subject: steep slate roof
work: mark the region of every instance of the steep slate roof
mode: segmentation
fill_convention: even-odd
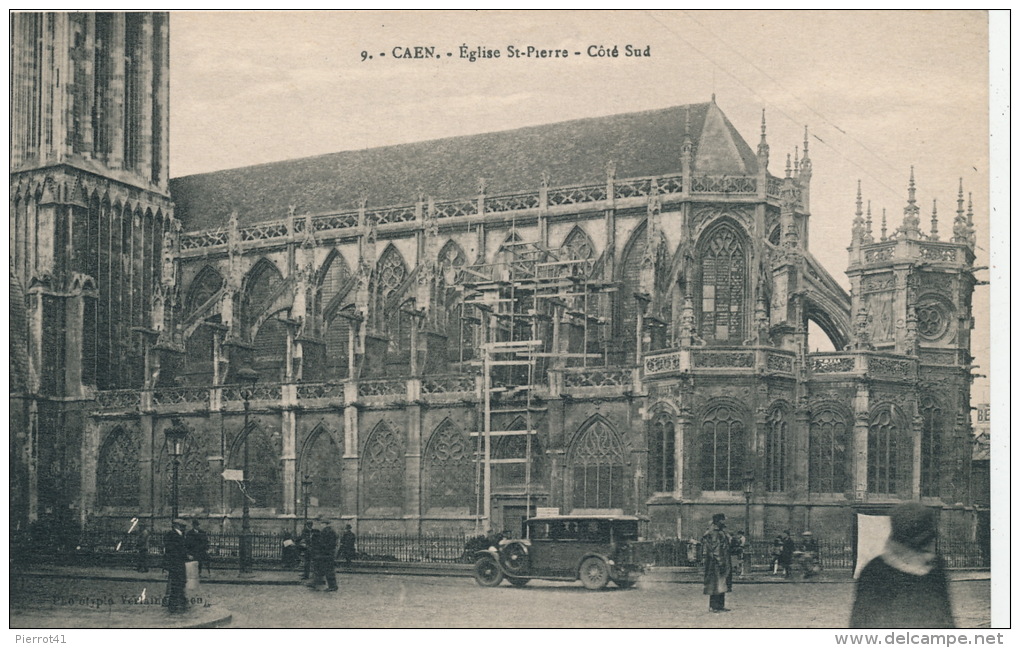
[[[488,195],[538,190],[543,170],[549,172],[552,186],[604,182],[607,162],[614,161],[618,178],[672,174],[680,171],[680,149],[689,112],[690,131],[695,147],[694,171],[701,175],[748,175],[758,173],[755,154],[714,102],[578,120],[498,132],[336,153],[182,177],[169,181],[176,214],[188,231],[224,226],[235,209],[242,224],[285,218],[292,204],[299,214],[352,209],[363,192],[372,206],[415,203],[418,189],[438,199],[462,198],[478,195],[478,177],[485,177]]]

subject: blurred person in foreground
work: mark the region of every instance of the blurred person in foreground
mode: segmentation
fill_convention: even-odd
[[[849,623],[851,628],[954,628],[954,624],[945,569],[942,560],[935,552],[935,541],[937,536],[935,510],[915,502],[897,505],[891,512],[891,533],[883,553],[869,562],[860,573],[855,600]]]

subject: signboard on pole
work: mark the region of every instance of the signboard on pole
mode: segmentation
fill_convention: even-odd
[[[244,481],[244,477],[243,470],[235,469],[225,469],[222,474],[223,479],[227,481]]]

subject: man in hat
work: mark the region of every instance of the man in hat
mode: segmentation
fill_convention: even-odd
[[[850,628],[954,628],[946,575],[942,560],[935,552],[935,542],[937,535],[935,510],[915,502],[909,502],[895,506],[891,513],[891,533],[883,553],[869,562],[860,573],[855,600],[850,620]]]
[[[167,597],[170,614],[179,614],[187,611],[186,584],[186,564],[188,557],[185,535],[187,525],[184,520],[176,519],[171,522],[171,530],[164,535],[164,552],[163,565],[168,574],[168,588]]]
[[[340,550],[339,555],[344,561],[345,567],[350,568],[351,564],[356,552],[355,546],[356,544],[356,537],[350,524],[346,524],[343,532],[340,537]]]
[[[327,591],[333,592],[338,590],[335,572],[335,559],[337,548],[338,537],[332,526],[331,521],[320,517],[316,520],[323,524],[323,528],[314,536],[311,547],[312,557],[313,580],[307,586],[315,590],[324,580],[327,585]]]
[[[303,567],[301,580],[307,580],[310,576],[312,552],[312,544],[319,531],[314,528],[314,522],[309,519],[305,524],[298,541],[299,550],[303,553]]]
[[[725,606],[725,594],[731,590],[731,580],[732,568],[730,554],[730,536],[725,530],[726,514],[718,513],[712,516],[712,524],[702,538],[702,545],[705,559],[704,594],[709,596],[709,611],[714,612],[725,612],[730,611]]]
[[[209,553],[209,539],[208,534],[200,527],[200,522],[197,518],[192,520],[192,529],[188,531],[185,537],[187,552],[192,558],[198,562],[199,574],[201,574],[203,566],[210,577],[211,575],[211,567]]]

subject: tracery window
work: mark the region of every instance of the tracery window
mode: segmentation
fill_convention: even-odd
[[[789,427],[788,409],[780,405],[773,405],[766,415],[765,475],[766,479],[766,491],[771,492],[782,492],[788,489],[788,477],[786,468],[788,459]]]
[[[809,460],[808,471],[809,491],[816,493],[839,493],[845,491],[847,474],[847,449],[849,445],[849,427],[845,416],[833,406],[823,406],[812,413],[809,429]]]
[[[572,504],[574,508],[598,509],[624,508],[626,499],[625,463],[623,450],[618,436],[604,421],[597,420],[586,428],[577,440],[571,452],[570,458],[573,492]]]
[[[511,463],[497,463],[492,466],[491,478],[494,489],[509,491],[524,489],[530,480],[531,485],[543,482],[543,451],[536,435],[530,435],[530,450],[528,436],[523,434],[497,437],[493,442],[490,452],[491,459],[511,459],[519,461]],[[527,429],[527,423],[524,418],[518,417],[505,429],[522,431]],[[531,465],[530,471],[526,471],[526,460],[530,451]]]
[[[350,276],[350,271],[343,257],[338,252],[334,252],[327,260],[327,264],[322,273],[322,278],[320,286],[320,304],[321,308],[327,307],[333,299],[348,281]]]
[[[346,378],[349,372],[349,335],[351,322],[345,317],[336,314],[328,324],[324,337],[326,358],[329,375],[334,378]]]
[[[338,508],[343,506],[341,486],[342,460],[342,450],[333,433],[321,425],[315,428],[305,446],[301,466],[301,478],[308,476],[311,482],[308,492],[311,506]]]
[[[634,297],[635,293],[641,292],[641,285],[640,281],[642,260],[647,246],[646,225],[642,224],[635,231],[625,250],[620,264],[622,285],[621,289],[615,293],[618,305],[618,317],[619,327],[617,333],[617,342],[627,354],[633,354],[636,346],[636,333],[638,305]]]
[[[725,341],[742,341],[744,337],[744,328],[746,285],[746,258],[741,239],[734,227],[724,222],[715,228],[700,246],[701,262],[701,336],[706,340]]]
[[[868,429],[868,488],[871,493],[893,494],[897,493],[898,477],[898,438],[902,430],[898,419],[890,406],[881,406],[871,414]]]
[[[475,508],[475,477],[473,451],[467,436],[450,421],[446,419],[433,434],[425,453],[423,476],[424,506],[425,510],[433,508],[468,508],[472,513]]]
[[[391,244],[386,249],[378,262],[377,269],[379,295],[385,300],[389,299],[401,285],[407,277],[408,271],[405,263],[396,247]]]
[[[920,411],[923,423],[921,439],[920,461],[920,490],[922,496],[931,497],[939,497],[939,490],[942,442],[941,436],[946,414],[940,403],[929,395],[924,395],[920,402]]]
[[[285,380],[286,372],[288,336],[286,325],[281,320],[274,318],[269,318],[261,325],[254,340],[253,362],[255,370],[260,374],[260,380],[267,382],[279,382]]]
[[[591,272],[595,262],[596,254],[592,240],[582,228],[575,226],[564,240],[563,249],[567,260],[580,261],[584,262],[570,267],[568,274],[573,274],[581,276],[588,276]]]
[[[648,449],[649,453],[649,484],[651,492],[672,492],[675,488],[675,428],[672,416],[668,412],[661,411],[654,416],[649,425]]]
[[[271,433],[257,425],[252,425],[246,434],[237,441],[232,451],[229,463],[230,468],[243,470],[245,463],[245,448],[247,444],[248,464],[248,472],[244,484],[249,500],[249,506],[255,508],[279,508],[282,497],[282,470],[280,453]],[[233,483],[230,500],[233,508],[240,509],[243,503],[240,489]]]
[[[212,500],[211,493],[206,493],[209,476],[208,452],[204,452],[194,432],[186,438],[183,448],[183,453],[180,459],[178,482],[178,506],[181,510],[206,508]],[[173,465],[173,459],[165,442],[160,452],[159,466],[163,509],[169,512],[171,504]]]
[[[403,435],[382,421],[375,429],[366,443],[362,458],[363,500],[363,511],[375,507],[382,507],[402,509],[404,501],[405,447]]]
[[[140,475],[139,456],[139,444],[136,435],[123,428],[116,428],[108,437],[99,453],[97,472],[97,502],[99,506],[137,507],[139,503]]]
[[[745,448],[746,442],[744,414],[728,403],[721,403],[710,407],[702,418],[701,427],[701,489],[707,491],[737,491],[742,489],[745,466]]]
[[[248,275],[245,291],[245,306],[244,311],[246,318],[247,326],[253,326],[257,320],[269,307],[271,303],[275,298],[283,281],[282,275],[273,263],[263,258],[258,261]]]

